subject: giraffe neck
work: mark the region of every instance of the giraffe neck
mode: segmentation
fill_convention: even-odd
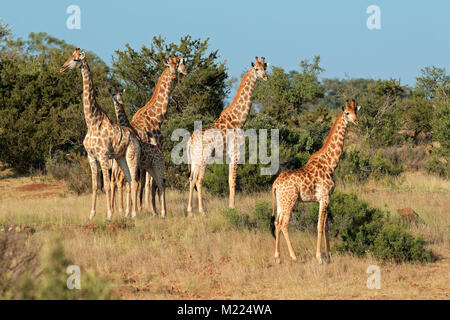
[[[94,86],[93,81],[87,61],[83,59],[81,70],[83,81],[83,100],[85,120],[88,128],[98,125],[101,123],[105,115],[104,111],[99,107],[96,101],[94,90]]]
[[[117,121],[117,122],[120,126],[131,127],[131,126],[128,119],[124,109],[124,107],[122,103],[120,103],[114,99],[114,104]]]
[[[246,122],[251,106],[253,93],[257,77],[251,68],[244,76],[241,82],[235,97],[233,101],[229,107],[223,110],[219,118],[216,122],[216,126],[222,123],[227,123],[227,128],[242,128]]]
[[[325,167],[327,172],[331,174],[336,168],[339,162],[343,149],[343,144],[345,135],[347,128],[347,122],[342,112],[335,121],[325,142],[322,148],[314,154],[311,157],[308,163],[311,163],[313,159],[320,160],[322,164],[326,164],[322,167]]]
[[[172,80],[169,70],[167,67],[162,74],[158,82],[151,100],[134,115],[132,122],[136,120],[141,118],[145,119],[147,129],[151,130],[155,130],[155,123],[159,130],[167,112],[169,97],[169,93],[171,88]]]

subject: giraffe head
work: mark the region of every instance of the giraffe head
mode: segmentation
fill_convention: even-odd
[[[61,73],[71,69],[80,68],[82,64],[82,62],[85,58],[85,52],[77,48],[60,69]]]
[[[123,104],[123,100],[122,98],[125,91],[125,89],[118,89],[120,90],[109,88],[109,93],[110,93],[112,97],[114,102],[119,104]]]
[[[174,78],[175,80],[177,73],[178,59],[179,58],[175,57],[173,59],[171,55],[165,63],[164,61],[164,65],[169,69],[169,74],[173,80]]]
[[[266,69],[269,64],[265,62],[265,58],[263,56],[260,61],[259,59],[258,61],[258,57],[255,57],[255,62],[252,62],[251,64],[256,76],[261,78],[265,81],[269,80],[266,74]]]
[[[177,72],[183,74],[183,75],[187,75],[188,73],[186,68],[185,63],[187,60],[186,58],[179,56],[174,58],[177,59],[178,63]]]
[[[355,100],[352,100],[351,104],[350,106],[348,101],[347,99],[345,106],[345,107],[342,108],[343,110],[344,117],[347,122],[351,122],[357,126],[359,125],[359,122],[357,118],[357,114],[361,106],[355,106]]]

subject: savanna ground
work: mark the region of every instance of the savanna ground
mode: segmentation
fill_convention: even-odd
[[[27,237],[29,244],[44,247],[50,247],[57,238],[61,239],[68,257],[83,270],[89,269],[106,278],[122,299],[450,299],[450,181],[418,173],[403,175],[395,186],[372,182],[365,185],[338,185],[338,190],[354,193],[374,206],[389,210],[393,216],[399,208],[412,207],[424,222],[407,228],[413,234],[422,234],[432,250],[439,258],[438,262],[426,264],[404,264],[382,263],[370,257],[360,258],[345,254],[333,253],[333,263],[319,266],[315,259],[316,234],[291,229],[290,235],[299,260],[295,262],[290,261],[285,242],[281,239],[281,264],[276,264],[273,257],[274,241],[269,230],[256,230],[238,229],[230,225],[219,212],[227,203],[227,199],[205,195],[205,204],[208,211],[207,216],[185,217],[188,192],[167,191],[168,216],[165,220],[153,217],[147,212],[140,213],[134,224],[125,223],[116,211],[113,223],[105,224],[105,195],[100,193],[97,204],[97,216],[91,225],[87,220],[90,210],[91,194],[79,196],[67,192],[64,185],[46,176],[23,177],[14,175],[3,168],[0,175],[0,224],[27,225],[36,231]],[[249,195],[238,194],[236,200],[238,211],[252,213],[257,200],[270,200],[270,192]],[[367,269],[371,264],[381,267],[381,290],[371,290],[366,287]]]

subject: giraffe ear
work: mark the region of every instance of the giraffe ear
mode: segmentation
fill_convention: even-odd
[[[85,57],[85,51],[84,50],[80,52],[79,59],[84,59]]]
[[[251,62],[251,66],[254,67],[255,66],[254,62]]]
[[[121,92],[120,90],[121,94],[125,93],[125,89],[123,89],[125,88],[121,89]]]
[[[108,89],[108,90],[110,94],[114,96],[114,94],[115,94],[113,89],[111,88]]]
[[[360,110],[361,106],[357,106],[357,112]]]

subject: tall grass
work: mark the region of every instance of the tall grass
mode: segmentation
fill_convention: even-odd
[[[145,299],[313,299],[418,299],[449,298],[450,248],[450,218],[448,214],[450,185],[447,181],[422,175],[405,176],[402,185],[394,187],[371,183],[366,186],[350,185],[337,188],[344,192],[353,191],[373,206],[390,210],[394,216],[399,207],[413,207],[425,221],[420,225],[411,225],[409,231],[423,235],[428,245],[441,259],[435,263],[422,265],[385,263],[381,265],[381,290],[369,290],[366,286],[368,266],[380,263],[370,256],[361,258],[347,254],[334,253],[333,264],[318,266],[315,258],[316,232],[292,230],[290,234],[299,262],[290,262],[284,238],[281,242],[282,264],[276,264],[273,258],[274,242],[269,230],[262,228],[237,228],[230,225],[221,213],[228,200],[205,195],[206,218],[196,213],[193,218],[186,217],[187,193],[169,190],[167,194],[167,219],[154,218],[146,211],[139,213],[133,228],[85,228],[90,210],[90,195],[58,197],[43,199],[29,199],[18,201],[14,198],[3,199],[0,203],[0,223],[22,223],[34,226],[36,232],[27,240],[43,245],[50,244],[56,236],[61,239],[68,257],[83,270],[91,270],[106,277],[110,284],[118,288],[122,298]],[[270,201],[270,192],[262,192],[250,195],[237,194],[237,210],[252,215],[258,201]],[[97,216],[93,222],[101,227],[105,225],[106,212],[104,195],[100,194],[97,204]],[[118,220],[122,218],[116,213],[112,219]]]

